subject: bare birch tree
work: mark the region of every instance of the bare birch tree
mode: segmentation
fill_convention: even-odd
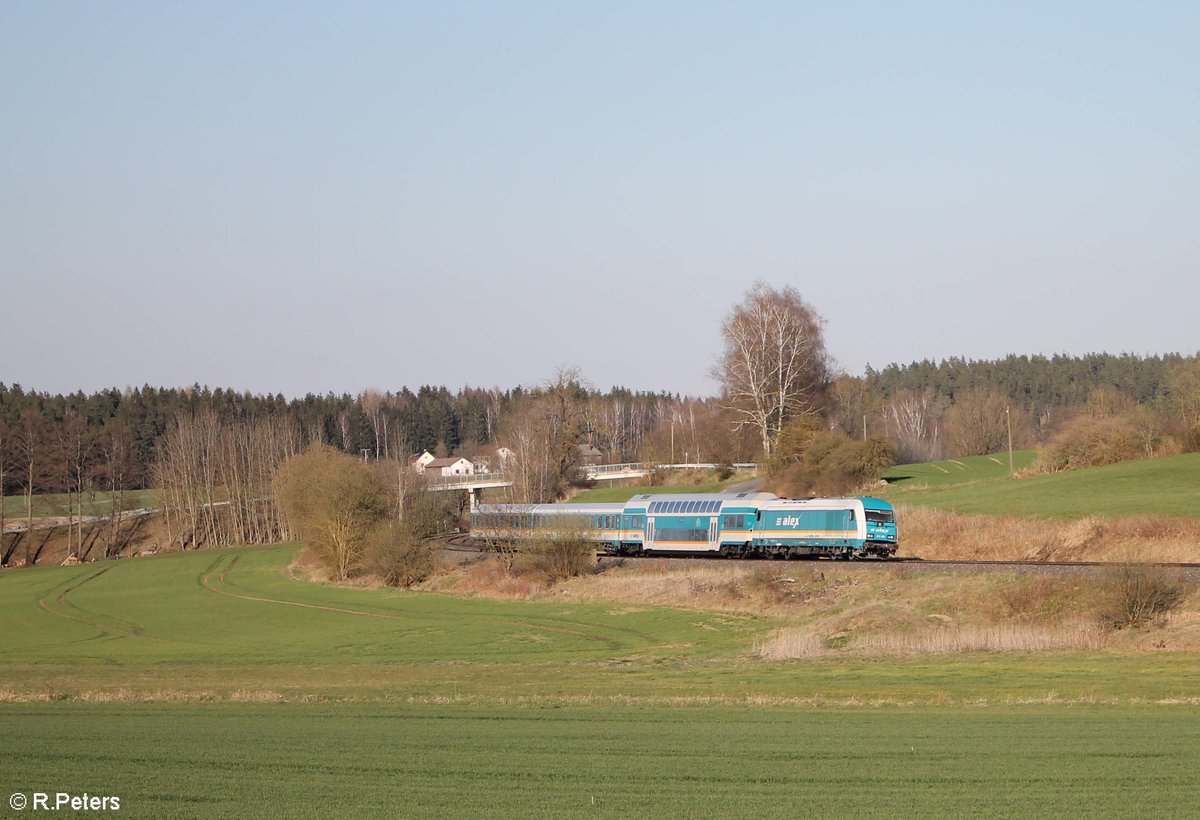
[[[580,381],[578,371],[571,368],[561,368],[543,392],[522,399],[506,417],[501,427],[500,442],[515,452],[514,462],[505,468],[514,482],[514,497],[520,503],[552,502],[562,494],[579,459],[578,442],[588,426],[586,391]]]
[[[984,455],[999,452],[1006,447],[1008,424],[1011,413],[1010,400],[994,387],[982,386],[969,389],[959,394],[954,403],[946,412],[945,425],[947,436],[957,455]]]
[[[4,546],[4,535],[6,527],[5,494],[9,456],[10,437],[7,425],[0,419],[0,566],[7,566],[12,551]]]
[[[764,454],[770,456],[774,440],[782,426],[793,417],[820,412],[830,380],[831,368],[823,337],[823,321],[792,286],[776,289],[758,281],[747,294],[743,302],[732,309],[721,327],[725,348],[711,375],[722,384],[724,404],[737,416],[736,428],[749,426],[759,433]]]
[[[83,493],[89,482],[94,462],[96,439],[93,431],[88,425],[86,419],[73,411],[69,411],[58,429],[58,461],[68,498],[68,554],[82,559],[83,533],[82,525],[83,511]]]
[[[898,443],[900,460],[909,463],[929,461],[943,456],[942,429],[942,418],[946,403],[929,390],[918,393],[902,390],[890,398],[883,406],[883,413],[891,436]]]
[[[103,474],[110,493],[111,517],[105,548],[105,557],[110,557],[119,551],[122,517],[126,509],[125,494],[129,488],[133,464],[133,440],[128,428],[111,422],[103,430],[99,438]]]
[[[378,390],[367,390],[359,395],[359,401],[372,430],[375,444],[375,460],[387,456],[387,418],[384,410],[385,398]]]
[[[45,422],[40,414],[30,409],[21,414],[14,436],[14,466],[18,467],[17,478],[25,496],[26,526],[23,536],[25,543],[25,566],[32,566],[36,558],[33,543],[33,493],[43,480],[47,471],[46,457],[44,445],[48,436]]]

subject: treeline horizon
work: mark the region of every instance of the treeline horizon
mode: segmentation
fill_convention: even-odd
[[[94,432],[93,477],[102,490],[115,483],[102,467],[103,440],[118,431],[128,449],[120,483],[129,490],[152,486],[152,470],[173,419],[211,411],[222,424],[267,419],[292,422],[301,445],[321,441],[349,453],[401,460],[428,450],[436,455],[476,455],[480,448],[497,442],[502,419],[526,399],[542,394],[546,387],[480,388],[424,385],[415,390],[311,393],[299,398],[206,386],[109,388],[90,393],[51,394],[0,383],[0,484],[5,495],[28,491],[29,471],[21,477],[17,456],[24,430],[25,460],[40,448],[36,492],[78,491],[81,477],[63,465],[67,438],[79,446],[80,430],[64,437],[67,424]],[[941,423],[963,396],[986,390],[1021,415],[1017,438],[1021,446],[1034,446],[1052,433],[1059,411],[1086,406],[1097,390],[1117,391],[1134,405],[1159,406],[1170,400],[1171,375],[1200,357],[1174,353],[1151,355],[1094,353],[1080,356],[1011,355],[991,361],[957,357],[867,368],[863,376],[840,375],[833,381],[825,412],[829,426],[853,438],[882,435],[895,441],[902,459],[967,454],[947,439]],[[752,437],[727,433],[723,442],[713,441],[722,404],[719,397],[699,398],[614,387],[604,392],[574,380],[575,398],[588,407],[582,434],[612,461],[646,460],[644,456],[681,461],[748,461],[760,459]]]

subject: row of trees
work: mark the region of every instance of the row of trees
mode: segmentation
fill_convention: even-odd
[[[852,438],[884,437],[896,444],[900,460],[911,461],[995,451],[1006,443],[1009,426],[1018,448],[1046,442],[1086,406],[1097,389],[1120,391],[1122,399],[1157,415],[1162,429],[1185,449],[1194,449],[1200,392],[1197,357],[1174,356],[1009,357],[996,363],[954,360],[870,370],[863,376],[834,375],[821,335],[822,321],[793,289],[774,290],[759,284],[725,321],[726,348],[714,372],[724,388],[718,398],[696,399],[615,389],[602,393],[568,370],[540,387],[505,390],[465,388],[454,395],[444,388],[303,397],[295,400],[200,388],[111,390],[89,395],[51,396],[0,385],[0,487],[5,495],[152,487],[161,443],[177,420],[208,412],[222,425],[258,425],[268,418],[293,430],[301,445],[320,440],[348,453],[399,460],[423,449],[472,456],[485,444],[531,441],[530,431],[547,428],[594,443],[610,460],[709,461],[757,460],[769,456],[782,426],[797,416],[815,416]],[[521,481],[538,497],[553,496],[562,475],[539,475],[531,462]],[[560,440],[556,460],[561,468],[567,449]]]
[[[835,401],[829,418],[831,426],[857,438],[882,435],[896,444],[901,461],[918,462],[948,457],[992,453],[1005,448],[1010,434],[1015,448],[1040,448],[1079,423],[1078,419],[1097,415],[1120,416],[1143,442],[1142,455],[1151,455],[1158,450],[1193,451],[1200,449],[1200,358],[1190,357],[1169,363],[1155,393],[1148,399],[1141,399],[1120,385],[1102,384],[1090,386],[1079,403],[1049,407],[1037,412],[1018,396],[991,385],[973,386],[948,396],[927,388],[917,391],[906,388],[890,394],[876,391],[868,379],[839,378],[834,384]]]
[[[286,533],[270,483],[286,459],[299,453],[301,442],[300,430],[292,419],[275,415],[222,422],[213,410],[205,408],[175,418],[160,441],[159,456],[151,471],[165,515],[168,542],[182,549],[199,544],[266,543],[282,540]]]
[[[51,420],[31,411],[24,412],[12,423],[0,422],[0,483],[7,495],[15,491],[22,496],[27,532],[31,530],[34,516],[34,495],[51,487],[65,494],[67,502],[62,511],[67,520],[68,552],[77,555],[84,538],[82,514],[85,496],[90,496],[99,488],[111,492],[115,505],[124,510],[124,493],[134,484],[137,471],[134,444],[126,428],[116,424],[90,425],[83,416],[69,409],[61,420]],[[33,563],[32,539],[25,538],[25,563]],[[7,543],[2,556],[4,564],[10,561],[16,540]],[[0,503],[0,532],[4,531],[8,523],[5,504]],[[122,525],[119,516],[115,516],[112,525],[114,532]]]
[[[793,287],[777,289],[758,282],[722,324],[724,351],[712,374],[722,383],[722,406],[735,417],[738,426],[755,430],[772,470],[790,472],[789,486],[843,485],[855,474],[869,475],[889,452],[902,461],[918,462],[953,456],[995,453],[1006,447],[1043,447],[1042,467],[1056,469],[1200,448],[1200,357],[1096,354],[1082,357],[1010,356],[996,362],[975,362],[961,359],[890,366],[879,372],[868,368],[864,377],[834,376],[823,338],[823,320]],[[849,446],[856,439],[865,446]]]
[[[15,441],[32,424],[38,429],[29,441],[35,468],[35,492],[66,492],[70,481],[56,466],[58,444],[53,433],[41,433],[77,416],[89,430],[122,429],[130,446],[125,480],[131,488],[151,487],[160,444],[177,419],[210,412],[220,424],[234,424],[271,418],[293,423],[303,443],[324,442],[344,452],[379,459],[404,459],[426,448],[437,455],[475,455],[482,446],[499,441],[507,419],[522,413],[555,391],[560,405],[565,394],[559,383],[569,386],[574,428],[615,461],[639,460],[660,426],[666,424],[659,448],[667,458],[714,459],[705,437],[695,434],[696,423],[702,423],[707,402],[670,395],[636,392],[617,387],[602,393],[568,370],[545,385],[507,390],[466,388],[455,394],[443,387],[421,387],[416,393],[367,391],[357,395],[311,395],[289,401],[280,396],[260,396],[197,387],[184,389],[140,388],[64,396],[30,392],[0,384],[0,428],[9,431],[0,452],[0,488],[9,496],[23,490],[14,465],[24,457]],[[675,430],[675,448],[671,447],[670,429]]]

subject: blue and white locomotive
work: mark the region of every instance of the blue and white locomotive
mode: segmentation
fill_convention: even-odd
[[[626,503],[562,504],[483,504],[472,511],[472,532],[480,537],[519,540],[538,540],[568,528],[585,533],[610,555],[666,554],[705,554],[735,557],[891,557],[899,545],[893,505],[881,499],[869,497],[788,499],[769,493],[721,493],[711,494],[636,495]]]

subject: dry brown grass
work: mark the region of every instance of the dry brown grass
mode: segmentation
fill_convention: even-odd
[[[991,560],[1075,560],[1177,562],[1200,562],[1200,521],[1165,517],[1143,516],[1112,519],[1089,517],[1073,521],[1057,521],[1011,516],[970,515],[917,507],[903,507],[896,513],[901,525],[902,553],[930,559]]]
[[[530,600],[545,595],[551,586],[544,574],[537,572],[522,564],[515,565],[512,571],[506,571],[499,561],[492,559],[452,568],[423,585],[427,589],[464,595],[504,600]]]
[[[1200,592],[1194,592],[1170,612],[1139,629],[1115,629],[1104,613],[1110,590],[1106,577],[1053,577],[939,572],[913,564],[884,567],[823,562],[637,560],[602,561],[597,573],[553,584],[528,567],[509,574],[494,560],[456,567],[423,587],[456,594],[512,600],[549,600],[612,604],[615,611],[661,606],[779,618],[782,626],[754,647],[755,656],[768,659],[805,658],[828,654],[890,654],[1007,651],[1033,652],[1098,649],[1200,651]]]
[[[1081,620],[1053,626],[1037,626],[1009,623],[986,625],[955,626],[937,622],[929,628],[918,631],[890,631],[861,634],[837,633],[825,639],[804,628],[790,628],[776,631],[755,646],[755,654],[770,661],[814,657],[843,651],[859,654],[941,654],[963,652],[1028,652],[1105,649],[1113,643],[1112,635],[1093,622]]]

